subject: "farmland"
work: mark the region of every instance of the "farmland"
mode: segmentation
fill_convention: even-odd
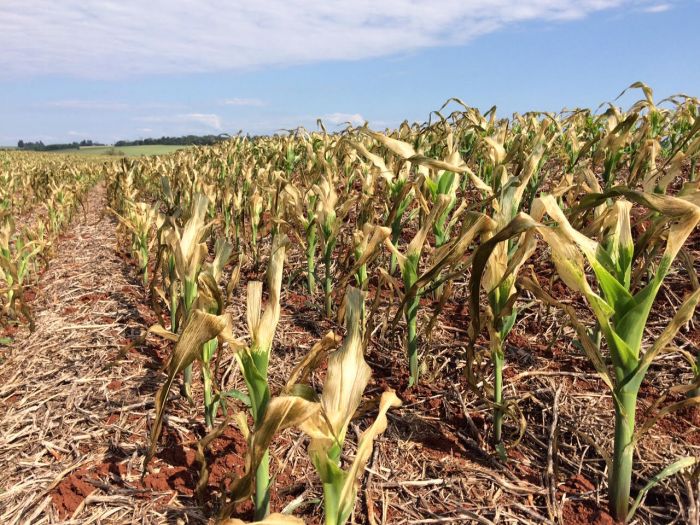
[[[700,257],[700,101],[683,95],[657,102],[650,87],[633,84],[640,99],[629,107],[504,116],[451,99],[427,121],[380,133],[365,125],[334,133],[304,130],[253,139],[240,136],[210,147],[148,153],[130,147],[125,159],[54,153],[0,152],[0,449],[0,518],[3,523],[109,522],[176,523],[403,523],[696,523],[700,516],[700,387],[698,314]]]
[[[145,145],[141,146],[122,146],[118,147],[110,146],[86,146],[75,149],[58,150],[54,153],[63,154],[90,155],[99,156],[105,155],[116,156],[136,157],[154,155],[162,155],[174,152],[188,147],[189,146],[171,145]]]

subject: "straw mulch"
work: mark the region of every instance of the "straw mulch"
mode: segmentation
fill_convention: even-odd
[[[157,495],[139,488],[137,447],[146,437],[146,420],[157,379],[157,366],[143,353],[130,353],[127,359],[120,359],[120,352],[125,343],[143,330],[148,312],[142,303],[142,288],[133,278],[130,267],[120,258],[115,248],[115,221],[105,213],[104,187],[99,186],[88,196],[85,213],[76,214],[75,223],[57,245],[55,257],[37,285],[38,295],[33,306],[37,324],[35,333],[20,332],[10,348],[3,348],[0,369],[0,401],[2,405],[0,427],[0,523],[96,523],[167,522],[169,512]],[[168,506],[178,513],[183,504],[166,492]]]

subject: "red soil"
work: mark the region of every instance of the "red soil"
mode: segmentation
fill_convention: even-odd
[[[590,502],[581,502],[567,501],[562,509],[563,525],[615,525],[617,522],[606,512],[596,507],[594,503]]]

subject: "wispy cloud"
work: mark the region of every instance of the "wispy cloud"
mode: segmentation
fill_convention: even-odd
[[[266,104],[263,100],[256,98],[239,98],[235,97],[233,98],[226,99],[223,101],[223,105],[234,106],[262,107]]]
[[[83,132],[73,131],[68,131],[68,136],[75,137],[87,137],[90,135],[88,134]]]
[[[215,129],[218,130],[222,129],[221,119],[217,114],[190,113],[190,114],[180,116],[186,120],[190,120],[194,122],[198,122]]]
[[[200,124],[215,130],[222,130],[222,121],[220,115],[205,113],[189,113],[187,114],[170,115],[148,116],[144,116],[134,117],[134,120],[142,122],[169,124]],[[147,129],[149,128],[141,128],[141,130]]]
[[[357,113],[353,114],[336,112],[328,114],[322,116],[321,119],[326,122],[330,122],[332,124],[339,125],[344,124],[348,122],[354,126],[362,125],[367,121],[362,115]]]
[[[273,65],[289,65],[331,60],[352,60],[393,55],[431,47],[460,44],[515,23],[534,20],[561,21],[582,18],[596,11],[637,4],[639,0],[520,0],[516,3],[502,0],[298,0],[241,0],[234,5],[218,0],[156,2],[96,0],[87,3],[80,0],[4,0],[0,20],[0,68],[4,75],[60,74],[82,77],[105,78],[166,73],[187,73],[245,69]]]
[[[671,9],[671,5],[667,3],[660,3],[662,4],[657,4],[649,6],[643,8],[643,11],[647,13],[660,13],[665,12]]]

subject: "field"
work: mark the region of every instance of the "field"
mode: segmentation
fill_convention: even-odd
[[[631,107],[501,116],[451,100],[430,122],[404,125],[386,135],[361,126],[338,133],[304,131],[252,140],[241,136],[213,146],[126,159],[0,151],[0,519],[1,523],[248,523],[285,524],[596,523],[698,523],[700,512],[700,319],[695,309],[700,299],[700,115],[700,101],[680,95],[657,105],[648,86],[637,84],[641,99]]]
[[[190,146],[168,145],[146,145],[142,146],[123,146],[119,147],[107,146],[88,146],[75,149],[58,150],[53,153],[67,154],[88,155],[102,155],[119,156],[134,157],[154,155],[162,155],[174,152],[186,148]]]

